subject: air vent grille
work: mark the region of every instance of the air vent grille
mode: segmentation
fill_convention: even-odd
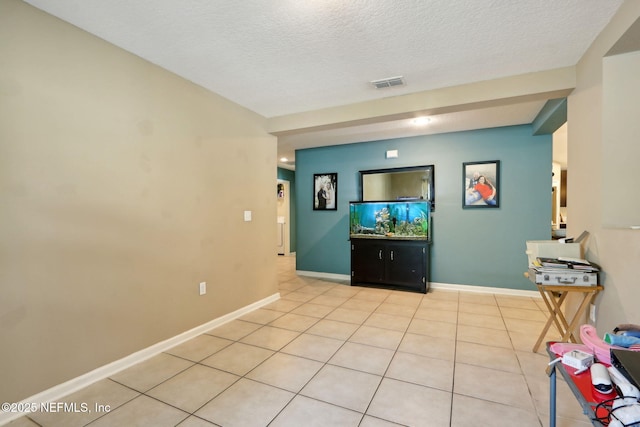
[[[371,81],[371,83],[376,89],[380,89],[398,86],[404,86],[405,84],[404,80],[402,76],[393,77]]]

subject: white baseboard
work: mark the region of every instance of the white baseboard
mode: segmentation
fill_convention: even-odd
[[[296,270],[296,274],[302,276],[319,278],[320,279],[337,280],[346,281],[350,281],[350,277],[349,275],[330,273],[321,272],[309,271]]]
[[[531,291],[505,288],[489,287],[469,285],[451,284],[430,282],[430,287],[433,289],[439,289],[456,291],[489,294],[494,294],[514,296],[537,298],[541,298],[540,293],[536,291]]]
[[[39,407],[43,403],[58,401],[64,397],[127,368],[146,360],[162,352],[202,334],[216,327],[220,326],[279,299],[281,294],[277,293],[246,306],[161,342],[134,353],[75,378],[55,386],[21,401],[17,406],[24,407],[28,404],[35,404]],[[0,412],[0,426],[20,417],[28,413],[13,412],[9,413]]]
[[[540,294],[536,291],[521,290],[506,288],[488,287],[471,285],[451,284],[433,282],[429,282],[430,288],[437,289],[451,290],[464,292],[487,293],[505,295],[540,298]],[[320,272],[296,270],[296,274],[301,276],[312,277],[322,279],[335,280],[350,281],[350,276],[348,275]]]

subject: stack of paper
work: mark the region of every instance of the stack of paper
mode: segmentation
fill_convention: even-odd
[[[584,259],[563,257],[555,258],[537,257],[534,267],[539,270],[552,269],[570,269],[588,272],[597,272],[601,270],[599,266]]]

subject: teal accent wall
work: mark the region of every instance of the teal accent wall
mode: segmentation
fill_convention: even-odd
[[[295,171],[290,170],[282,168],[277,168],[277,179],[285,180],[290,182],[290,252],[296,252],[296,243],[297,239],[296,226],[296,200],[295,177]]]
[[[405,138],[300,150],[296,151],[297,270],[350,275],[350,255],[348,215],[348,202],[360,198],[360,170],[435,164],[435,210],[432,215],[431,282],[529,290],[535,290],[535,286],[522,275],[527,269],[526,240],[546,240],[551,239],[552,135],[533,136],[531,125],[516,126]],[[463,162],[492,161],[501,160],[500,207],[492,209],[463,209]],[[313,211],[313,173],[338,173],[338,211]],[[385,159],[385,151],[394,149],[399,151],[398,159]]]

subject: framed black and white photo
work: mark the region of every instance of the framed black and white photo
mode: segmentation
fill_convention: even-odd
[[[337,173],[326,173],[322,174],[314,174],[314,201],[313,210],[337,210],[337,194],[338,188]]]
[[[468,162],[463,163],[463,192],[462,203],[464,209],[475,208],[498,208],[500,203],[499,191],[500,187],[500,160],[492,160],[494,161]]]

